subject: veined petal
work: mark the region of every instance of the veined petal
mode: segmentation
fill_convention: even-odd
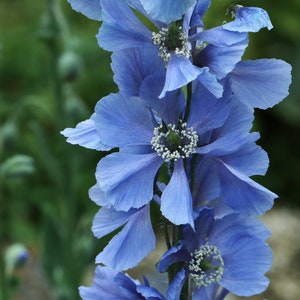
[[[111,205],[107,200],[105,197],[105,194],[101,189],[98,183],[97,183],[89,189],[89,195],[90,199],[94,202],[99,206],[104,206],[109,208]]]
[[[240,61],[244,52],[248,45],[248,37],[246,39],[240,42],[234,44],[230,46],[224,46],[220,47],[212,44],[208,44],[203,50],[201,50],[196,58],[196,64],[202,66],[207,66],[212,74],[213,74],[219,79],[223,78],[234,69],[235,65]]]
[[[166,92],[174,90],[180,88],[197,78],[198,75],[202,73],[201,69],[193,65],[189,59],[182,57],[178,55],[172,54],[168,62],[166,74],[166,79],[164,87],[159,97],[161,98],[165,96]]]
[[[193,93],[191,104],[191,108],[190,113],[188,120],[188,127],[192,127],[200,135],[208,131],[219,127],[223,125],[229,114],[230,110],[230,106],[225,99],[218,99],[203,86],[199,83]]]
[[[182,17],[186,12],[195,2],[195,0],[151,0],[153,1],[145,0],[140,0],[141,3],[146,11],[152,18],[168,24],[172,22],[173,21],[181,19]]]
[[[81,13],[91,19],[97,20],[100,21],[102,20],[102,10],[100,2],[100,0],[91,0],[87,1],[83,0],[68,0],[74,10]]]
[[[237,6],[235,12],[235,20],[231,22],[224,24],[223,28],[227,30],[241,32],[256,32],[265,27],[267,27],[269,30],[273,28],[267,12],[263,9],[258,7],[249,7]]]
[[[154,48],[133,48],[115,52],[112,55],[112,69],[114,73],[114,80],[117,84],[121,93],[130,96],[140,96],[140,87],[144,79],[149,76],[155,73],[160,73],[165,74],[165,69],[164,64],[162,60],[157,54],[157,49],[153,47]],[[151,63],[149,63],[149,58],[151,58]],[[155,85],[158,84],[154,81]]]
[[[217,77],[214,74],[210,73],[210,71],[208,67],[204,67],[202,68],[202,72],[197,78],[197,79],[202,85],[206,87],[207,90],[217,98],[223,97],[222,96],[223,92],[223,88],[221,84],[217,81]]]
[[[102,151],[106,151],[111,149],[112,147],[105,145],[101,140],[98,132],[96,128],[94,120],[92,118],[81,122],[77,124],[75,128],[67,128],[62,131],[61,130],[61,134],[67,137],[67,142],[71,144],[77,144],[83,147]]]
[[[112,94],[104,98],[98,102],[95,109],[96,113],[95,119],[95,123],[102,140],[106,143],[115,147],[122,147],[130,145],[150,145],[153,134],[154,127],[152,122],[150,113],[146,103],[139,98],[130,98],[119,93],[117,94]]]
[[[94,234],[97,238],[101,238],[106,235],[112,232],[126,223],[132,215],[136,213],[137,209],[132,209],[127,212],[121,211],[117,211],[113,209],[102,207],[96,214],[93,221],[92,230]]]
[[[150,211],[149,206],[145,206],[130,217],[129,221],[122,230],[116,235],[96,258],[96,263],[102,263],[115,269],[120,270],[125,270],[134,267],[149,253],[154,250],[156,241],[155,235],[152,228],[150,217]]]
[[[121,1],[101,0],[103,22],[97,36],[99,45],[104,49],[110,51],[119,51],[127,48],[140,47],[153,47],[151,33],[136,16],[126,1],[120,0]]]
[[[192,28],[199,27],[203,27],[204,25],[202,19],[204,15],[208,9],[211,3],[211,0],[201,0],[203,1],[198,1],[195,6],[194,9],[190,22],[191,29]]]
[[[230,73],[228,78],[231,86],[232,91],[239,100],[251,108],[258,108],[265,109],[273,106],[278,103],[288,95],[289,90],[289,86],[291,82],[291,66],[287,63],[281,60],[275,59],[260,59],[252,61],[248,60],[238,63],[233,71]]]
[[[182,159],[175,162],[174,170],[170,181],[163,192],[161,198],[161,210],[163,215],[173,223],[177,225],[184,224],[189,224],[194,228],[193,211],[193,206],[191,193],[188,180],[184,169]]]
[[[192,41],[207,42],[219,47],[230,46],[237,43],[241,42],[247,39],[248,35],[247,33],[242,32],[242,33],[226,30],[221,26],[220,26],[206,30],[200,32],[191,36],[189,39]]]
[[[227,166],[219,164],[218,168],[220,173],[221,191],[221,196],[226,204],[232,208],[237,212],[256,215],[261,215],[271,208],[277,195],[267,189],[254,181],[248,177]]]
[[[150,202],[153,196],[153,189],[154,179],[157,172],[163,161],[161,157],[157,156],[157,152],[153,153],[141,155],[142,154],[117,153],[113,153],[103,158],[98,164],[96,172],[96,177],[99,183],[100,187],[106,194],[108,201],[112,204],[115,209],[127,211],[131,208],[138,208]]]
[[[252,236],[247,237],[243,235],[243,238],[233,240],[230,247],[231,252],[223,256],[224,262],[224,271],[222,279],[220,280],[220,284],[233,293],[240,296],[249,296],[263,292],[267,288],[269,281],[264,274],[270,269],[272,261],[272,252],[269,246],[263,241]],[[230,265],[230,270],[226,267]]]
[[[173,280],[169,286],[168,290],[167,291],[167,299],[170,300],[179,300],[183,285],[188,276],[188,275],[185,269],[183,269],[178,272]]]

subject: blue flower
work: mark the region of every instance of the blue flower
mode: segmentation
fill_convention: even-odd
[[[96,266],[94,281],[90,287],[85,287],[83,286],[79,287],[80,296],[84,300],[118,300],[116,299],[123,300],[165,300],[165,298],[155,289],[149,286],[148,282],[145,278],[145,284],[142,284],[138,281],[133,279],[127,275],[124,274],[108,267],[104,267]]]
[[[138,209],[133,209],[133,208],[126,212],[122,211],[117,211],[111,207],[99,186],[97,184],[90,189],[89,194],[90,197],[97,205],[102,206],[95,216],[93,222],[92,230],[97,239],[111,233],[122,226],[124,227],[114,236],[103,250],[96,258],[96,263],[104,264],[117,270],[126,270],[135,266],[147,255],[155,248],[156,241],[151,222],[149,205],[146,205]]]
[[[180,293],[185,282],[190,278],[193,290],[193,299],[209,300],[214,299],[224,299],[216,294],[223,288],[226,289],[220,292],[226,294],[227,291],[240,296],[250,296],[264,291],[268,285],[269,281],[264,274],[271,268],[272,256],[271,250],[265,241],[271,233],[257,219],[243,216],[236,214],[231,214],[219,219],[215,219],[213,210],[203,209],[199,211],[195,221],[195,227],[194,231],[189,225],[184,225],[182,231],[183,238],[178,245],[172,247],[163,255],[158,265],[158,270],[162,272],[166,271],[173,263],[179,262],[183,262],[183,268],[179,271],[170,285],[168,291],[168,300],[175,300],[180,299]]]
[[[236,9],[244,13],[237,13],[235,20],[227,24],[208,30],[203,30],[203,24],[201,19],[209,5],[200,1],[188,11],[184,18],[181,26],[176,23],[167,24],[167,23],[156,22],[147,15],[153,22],[155,28],[154,33],[146,27],[138,18],[127,3],[120,1],[112,3],[110,0],[101,0],[104,21],[97,36],[99,45],[105,49],[111,51],[118,51],[126,49],[139,47],[146,48],[153,48],[162,59],[167,67],[165,81],[160,97],[163,97],[167,91],[171,91],[181,87],[194,80],[197,79],[218,97],[221,97],[223,89],[216,79],[224,78],[228,72],[232,71],[237,62],[239,62],[248,43],[248,32],[257,31],[257,28],[267,27],[271,27],[269,19],[265,17],[266,12],[262,10],[247,10],[240,7]],[[244,18],[242,30],[238,29],[233,24],[230,28],[230,23],[241,22],[240,18]],[[141,11],[139,1],[131,1],[133,8],[134,8],[145,14],[144,10]],[[249,22],[249,15],[258,22]],[[262,14],[265,18],[259,18]]]
[[[138,97],[128,97],[121,94],[112,94],[102,99],[96,106],[94,121],[102,142],[113,148],[119,148],[120,152],[115,152],[103,158],[97,166],[96,177],[100,187],[114,209],[127,211],[133,208],[139,208],[150,202],[153,197],[153,188],[158,176],[160,168],[165,162],[173,167],[171,178],[161,196],[161,210],[164,216],[175,224],[193,224],[193,202],[190,190],[190,178],[185,174],[184,159],[188,163],[192,158],[207,159],[215,168],[219,185],[215,188],[232,209],[243,210],[242,204],[247,203],[248,213],[261,213],[270,208],[276,195],[247,178],[255,174],[261,174],[266,171],[268,164],[267,156],[255,143],[259,136],[257,133],[248,133],[252,125],[253,112],[237,101],[234,105],[230,99],[217,99],[201,85],[195,88],[192,98],[189,117],[183,122],[186,106],[183,94],[173,92],[161,101],[151,97],[151,91],[156,89],[149,81],[148,88],[144,87],[146,101]],[[237,195],[242,198],[236,202],[237,197],[232,197],[232,184],[225,181],[228,175],[234,183],[240,182],[241,186]],[[252,199],[253,194],[258,197]],[[243,195],[247,190],[249,194]],[[224,194],[231,195],[226,198]]]

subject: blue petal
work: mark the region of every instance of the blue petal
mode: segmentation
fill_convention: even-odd
[[[163,161],[156,153],[140,155],[125,153],[114,153],[103,158],[98,164],[96,172],[96,177],[102,190],[104,191],[109,202],[113,205],[115,209],[126,211],[133,207],[138,208],[148,203],[153,198],[153,189],[154,179],[157,172]]]
[[[105,197],[105,194],[101,189],[99,185],[97,183],[89,189],[89,195],[90,199],[94,202],[99,206],[101,206],[110,207],[111,205],[107,200]]]
[[[174,246],[164,253],[159,262],[157,266],[158,271],[161,272],[165,272],[168,268],[171,265],[177,262],[189,262],[190,258],[191,258],[190,254],[186,249],[182,247],[182,243],[178,245]]]
[[[216,97],[219,98],[222,96],[223,92],[223,88],[221,84],[217,81],[217,77],[211,73],[208,67],[204,67],[202,68],[202,72],[197,78],[197,80],[204,86],[205,86],[208,91]]]
[[[133,48],[120,51],[114,52],[112,56],[112,69],[114,73],[114,80],[117,84],[121,93],[130,96],[139,96],[140,94],[140,87],[144,79],[152,74],[157,73],[165,74],[165,68],[162,60],[157,54],[157,48]],[[154,81],[155,86],[160,82]],[[151,58],[151,63],[149,63],[149,58]],[[160,84],[160,89],[162,89],[162,85]],[[143,95],[140,96],[144,98]]]
[[[96,214],[93,221],[92,231],[97,238],[101,238],[106,235],[112,232],[126,223],[133,214],[136,213],[136,209],[132,209],[127,212],[119,211],[118,211],[104,207],[102,207]]]
[[[183,269],[182,270],[178,272],[173,280],[169,286],[167,293],[167,299],[170,300],[179,300],[180,298],[181,291],[185,281],[186,280],[188,276],[187,272]]]
[[[220,174],[222,197],[225,203],[238,212],[243,213],[257,215],[261,215],[271,208],[273,205],[274,199],[277,198],[277,195],[255,182],[248,177],[227,166],[221,164],[218,166]]]
[[[112,94],[104,98],[97,103],[95,110],[96,112],[95,123],[102,140],[107,144],[117,147],[122,147],[130,145],[150,145],[153,134],[154,127],[152,122],[150,113],[145,102],[138,98],[131,98],[124,96],[120,94]]]
[[[194,35],[192,35],[189,39],[192,41],[207,42],[219,47],[230,46],[237,43],[241,42],[247,39],[248,35],[247,33],[241,33],[233,31],[226,30],[221,26],[217,27],[202,31]]]
[[[146,206],[139,210],[133,215],[130,218],[128,222],[122,230],[116,235],[113,238],[100,254],[96,258],[96,263],[102,263],[115,269],[120,270],[125,270],[134,267],[149,253],[154,250],[156,241],[155,235],[153,231],[150,216],[150,211],[149,206]]]
[[[201,69],[193,65],[190,60],[178,55],[172,54],[168,62],[166,75],[166,79],[164,87],[159,97],[161,98],[165,96],[166,92],[175,90],[182,87],[197,78],[198,75],[201,74]]]
[[[193,295],[192,300],[198,300],[196,299],[207,300],[216,299],[217,291],[218,293],[219,285],[217,284],[209,284],[209,285],[204,287],[204,286],[200,288],[194,288],[194,292]]]
[[[223,78],[234,69],[235,65],[240,61],[245,50],[248,45],[248,37],[246,39],[240,42],[234,44],[230,46],[225,46],[219,47],[212,44],[208,44],[202,51],[200,51],[196,58],[196,64],[201,66],[205,66],[209,67],[210,72],[215,75],[219,79]]]
[[[67,128],[62,131],[61,130],[61,134],[67,137],[67,142],[71,143],[72,144],[77,144],[83,147],[102,151],[106,151],[111,149],[113,147],[110,147],[104,144],[101,140],[98,132],[96,128],[94,120],[92,118],[81,122],[77,124],[75,128]]]
[[[121,1],[101,0],[102,6],[102,12],[103,22],[98,34],[97,37],[99,45],[106,50],[111,51],[116,51],[136,47],[154,47],[152,40],[151,33],[137,17],[129,6],[125,1]]]
[[[90,1],[82,0],[68,0],[74,10],[79,12],[83,14],[89,18],[92,19],[100,21],[102,20],[102,11],[101,7],[100,0],[88,0]]]
[[[142,295],[145,299],[158,300],[164,300],[165,298],[155,289],[148,286],[140,285],[139,284],[136,288],[136,291]]]
[[[120,289],[118,284],[113,281],[113,279],[118,273],[117,271],[112,269],[108,267],[102,266],[103,267],[98,266],[95,271],[95,275],[93,283],[90,287],[82,287],[84,286],[79,287],[79,291],[80,295],[83,300],[107,299],[124,299],[124,295]]]
[[[220,281],[221,285],[234,294],[241,296],[250,296],[261,293],[267,288],[269,281],[264,275],[270,268],[272,263],[272,251],[266,243],[259,239],[249,236],[244,236],[231,242],[229,251],[223,256],[224,262],[224,271],[222,279]]]
[[[203,27],[204,25],[202,19],[209,7],[211,3],[211,0],[201,0],[203,1],[198,1],[195,6],[194,9],[190,22],[190,26],[193,28],[198,27]]]
[[[267,12],[261,8],[255,7],[247,7],[237,6],[235,13],[235,20],[223,25],[223,28],[231,31],[244,32],[257,32],[262,28],[267,27],[269,30],[273,28]]]
[[[202,134],[212,129],[220,127],[224,123],[227,118],[230,111],[230,106],[225,99],[218,99],[212,94],[203,86],[199,83],[196,88],[193,92],[190,112],[188,120],[188,127],[193,127],[197,131],[198,135]]]
[[[195,0],[151,0],[153,1],[145,0],[140,0],[141,3],[146,11],[152,18],[160,21],[166,23],[170,23],[173,21],[181,19],[182,17],[186,12],[195,2]]]
[[[291,82],[291,66],[287,63],[281,60],[273,59],[259,59],[252,61],[245,61],[238,63],[232,73],[229,74],[229,79],[233,94],[243,103],[252,108],[257,108],[266,109],[278,103],[288,95],[289,86]]]
[[[193,212],[192,202],[192,198],[189,185],[186,174],[184,169],[182,160],[180,160],[175,162],[174,170],[170,181],[165,189],[162,194],[161,199],[161,211],[163,215],[173,223],[177,225],[184,224],[190,224],[193,228],[194,222],[192,214]]]

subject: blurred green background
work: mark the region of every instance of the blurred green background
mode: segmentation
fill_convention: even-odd
[[[110,54],[99,48],[95,37],[100,24],[73,11],[66,0],[1,0],[0,5],[0,249],[2,253],[10,244],[23,243],[29,250],[31,257],[31,271],[37,273],[32,275],[15,270],[9,277],[9,282],[5,282],[2,257],[0,263],[0,296],[5,300],[11,296],[18,297],[15,287],[22,281],[38,280],[34,284],[45,293],[42,297],[32,294],[29,299],[48,299],[46,293],[50,291],[56,299],[78,299],[77,287],[84,282],[83,276],[87,267],[94,259],[105,243],[94,238],[90,230],[92,220],[98,208],[88,198],[88,189],[95,183],[94,174],[96,165],[102,153],[67,144],[59,132],[66,127],[73,127],[79,122],[89,117],[97,100],[111,92],[117,91],[110,68]],[[290,89],[290,96],[283,102],[272,109],[256,112],[255,129],[260,131],[262,136],[259,143],[269,153],[270,167],[266,177],[256,179],[281,197],[275,205],[299,207],[300,163],[299,129],[300,125],[300,27],[300,0],[273,1],[269,0],[241,1],[235,4],[263,7],[268,11],[274,27],[271,31],[264,29],[250,36],[250,44],[244,57],[250,59],[274,57],[285,60],[293,65],[293,83]],[[219,25],[224,19],[224,13],[233,1],[215,0],[206,18],[208,26]],[[37,283],[45,275],[46,286]]]

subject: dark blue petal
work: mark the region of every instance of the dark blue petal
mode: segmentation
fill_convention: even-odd
[[[230,73],[228,78],[231,86],[232,91],[237,98],[242,102],[252,108],[257,108],[266,109],[278,103],[288,95],[289,90],[289,86],[291,82],[291,66],[287,63],[281,60],[273,59],[261,59],[252,61],[249,60],[238,63],[232,73]]]
[[[203,27],[204,25],[202,19],[209,7],[211,3],[211,0],[205,0],[201,1],[198,1],[194,8],[194,10],[191,18],[190,25],[192,28],[197,27]]]
[[[181,291],[185,281],[186,280],[188,276],[187,272],[183,269],[180,271],[179,271],[171,283],[168,289],[167,294],[167,299],[170,300],[179,300],[180,298]]]

